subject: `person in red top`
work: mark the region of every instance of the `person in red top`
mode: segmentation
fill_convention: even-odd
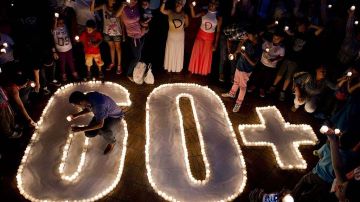
[[[86,31],[85,31],[80,35],[80,39],[79,39],[82,43],[84,47],[85,57],[85,63],[87,67],[87,79],[91,79],[91,67],[93,64],[93,60],[95,60],[95,62],[98,68],[99,72],[99,78],[103,78],[102,66],[104,65],[103,61],[102,60],[99,45],[101,44],[102,40],[102,36],[100,32],[96,31],[96,25],[95,21],[91,20],[88,20],[86,24]]]

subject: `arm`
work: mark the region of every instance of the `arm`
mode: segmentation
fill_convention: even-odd
[[[236,9],[237,3],[240,1],[236,0],[233,0],[233,2],[231,12],[231,17],[234,17],[236,13]]]
[[[83,132],[95,130],[102,128],[104,124],[104,119],[103,119],[99,121],[98,121],[87,126],[81,127],[83,126],[76,126],[72,127],[72,132],[79,132],[83,131]]]
[[[344,163],[340,155],[339,148],[339,142],[335,134],[330,134],[327,136],[330,143],[331,157],[332,163],[334,170],[336,178],[340,183],[343,183],[346,179],[345,173],[344,170]]]
[[[221,31],[222,21],[222,17],[218,17],[218,22],[216,30],[216,34],[214,43],[213,47],[213,51],[215,51],[217,48],[219,42]]]
[[[125,7],[126,5],[127,7],[127,3],[125,2],[124,1],[116,13],[116,17],[120,17],[122,14]]]
[[[355,84],[351,86],[350,84],[350,82],[351,84],[350,79],[347,84],[347,89],[350,94],[351,94],[356,90],[360,88],[360,82],[358,82]]]
[[[169,11],[165,9],[166,1],[167,0],[163,0],[162,4],[160,8],[160,12],[165,15],[169,15],[170,11]]]
[[[16,91],[12,90],[11,92],[11,96],[13,99],[16,105],[21,113],[28,122],[29,124],[34,125],[35,125],[35,123],[29,115],[23,103],[20,98],[19,93],[19,91]]]
[[[92,0],[91,3],[90,7],[90,11],[92,14],[95,10],[96,11],[103,9],[103,5],[100,5],[95,7],[95,0]]]
[[[195,9],[194,11],[194,7],[190,2],[190,9],[191,17],[194,18],[198,18],[204,16],[203,12],[196,14]]]
[[[36,84],[35,88],[35,92],[36,92],[38,93],[40,89],[40,84],[39,71],[41,70],[37,69],[35,69],[33,70],[34,74],[35,84]]]
[[[72,119],[75,119],[86,114],[90,113],[90,110],[86,108],[86,109],[83,110],[77,113],[70,115],[71,117],[72,115]]]
[[[321,34],[324,29],[323,27],[319,26],[317,26],[312,24],[308,27],[311,28],[312,28],[316,30],[314,34],[316,35],[314,36],[319,36]]]

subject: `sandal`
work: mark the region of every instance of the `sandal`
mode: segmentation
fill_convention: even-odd
[[[121,66],[117,66],[117,69],[116,74],[120,75],[122,72],[122,67]]]
[[[115,65],[112,63],[106,68],[106,71],[111,71],[112,69]]]

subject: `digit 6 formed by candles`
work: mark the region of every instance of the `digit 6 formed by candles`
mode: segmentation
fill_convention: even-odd
[[[104,156],[102,152],[105,143],[102,138],[86,138],[83,132],[74,134],[70,133],[71,117],[68,119],[67,115],[74,112],[74,107],[68,103],[69,96],[74,90],[89,91],[99,91],[110,96],[116,101],[119,106],[131,106],[130,93],[123,87],[117,84],[105,81],[105,85],[98,81],[91,81],[83,84],[69,84],[61,87],[49,101],[42,114],[35,132],[32,137],[30,142],[26,149],[17,173],[17,185],[21,194],[27,199],[34,201],[94,201],[100,199],[113,190],[120,180],[124,165],[128,133],[126,121],[122,120],[116,131],[117,144],[114,150],[111,154]],[[77,124],[86,124],[90,121],[91,115],[82,117],[73,121]],[[101,166],[101,172],[99,172],[99,163]],[[102,180],[96,180],[94,178]]]

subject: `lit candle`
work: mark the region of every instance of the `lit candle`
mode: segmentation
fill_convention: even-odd
[[[264,50],[268,53],[270,50],[271,49],[267,48]]]
[[[234,60],[234,55],[233,54],[229,54],[228,57],[228,58],[230,61]]]
[[[196,1],[193,1],[192,4],[195,8],[196,5]]]
[[[341,133],[340,129],[336,128],[334,131],[335,135],[339,135]]]
[[[356,20],[354,23],[356,25],[360,24],[358,23],[360,22]]]
[[[329,3],[328,8],[332,8],[332,4],[330,4]]]
[[[278,19],[277,21],[276,19],[275,24],[278,25],[279,23]]]
[[[56,13],[54,13],[55,18],[58,18],[59,17],[59,13],[54,12]]]
[[[289,194],[287,194],[283,197],[282,202],[294,202],[294,198]]]
[[[350,10],[353,11],[357,8],[353,5],[354,6],[351,6]]]
[[[31,82],[30,85],[30,86],[34,88],[36,86],[35,82]]]
[[[8,46],[9,45],[5,42],[4,41],[3,45],[6,49]]]
[[[284,28],[285,31],[288,31],[289,29],[288,25],[287,27],[286,25]]]
[[[350,77],[352,76],[352,72],[350,70],[348,73],[347,71],[347,76]]]
[[[6,49],[4,48],[3,47],[0,51],[2,53],[6,53]]]
[[[329,129],[328,126],[324,125],[320,128],[320,133],[324,134],[324,133],[328,132]]]
[[[246,50],[245,46],[241,46],[241,50],[244,51]]]
[[[66,118],[68,122],[72,121],[72,119],[71,115],[67,116]]]
[[[77,34],[75,37],[76,42],[77,41],[79,41],[79,36]]]

